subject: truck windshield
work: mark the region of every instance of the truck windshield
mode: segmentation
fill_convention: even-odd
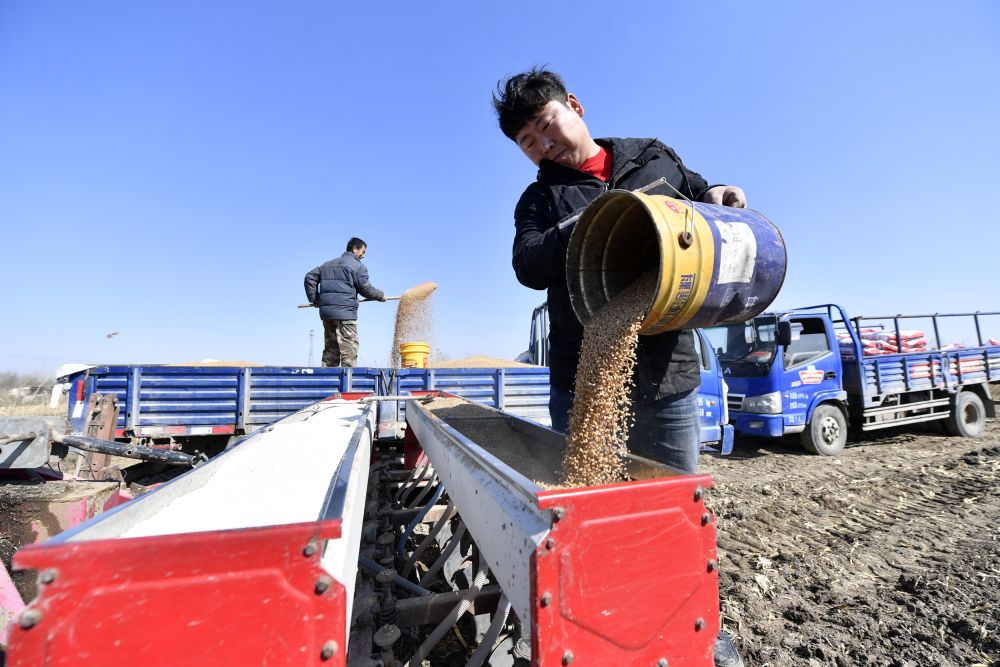
[[[712,345],[721,364],[728,367],[742,366],[748,372],[762,371],[766,373],[769,368],[775,352],[775,318],[760,318],[748,323],[712,327],[704,330]]]

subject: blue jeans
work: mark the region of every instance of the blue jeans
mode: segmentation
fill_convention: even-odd
[[[549,412],[551,421],[551,428],[564,434],[568,432],[569,416],[573,401],[573,393],[550,386]]]
[[[697,389],[665,397],[650,403],[633,401],[632,405],[635,412],[635,424],[629,434],[628,449],[637,455],[657,461],[687,475],[696,473],[700,448],[700,429],[697,394]]]
[[[683,393],[672,395],[650,403],[633,401],[632,405],[635,416],[635,424],[630,432],[627,444],[629,450],[640,456],[660,462],[685,474],[694,474],[697,470],[700,445],[700,429],[696,389]],[[573,401],[573,393],[550,387],[549,411],[553,429],[563,433],[568,432],[569,414]]]

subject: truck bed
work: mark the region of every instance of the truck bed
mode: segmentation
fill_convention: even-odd
[[[1000,346],[986,346],[945,351],[933,350],[861,357],[861,375],[864,379],[864,387],[848,387],[849,392],[855,390],[865,397],[866,407],[878,405],[885,396],[923,389],[953,389],[959,386],[1000,380]],[[856,360],[844,359],[845,366],[858,364]],[[857,374],[847,373],[846,378],[858,378]]]

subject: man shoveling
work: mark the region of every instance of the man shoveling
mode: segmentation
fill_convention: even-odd
[[[320,309],[320,316],[323,322],[325,343],[322,361],[324,367],[355,367],[359,349],[357,325],[358,294],[368,300],[387,301],[384,293],[370,284],[367,270],[361,261],[365,256],[367,245],[362,239],[354,237],[349,240],[345,252],[339,257],[322,264],[305,275],[304,282],[306,297],[310,304]]]

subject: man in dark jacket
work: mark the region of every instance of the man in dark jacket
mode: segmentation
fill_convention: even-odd
[[[566,431],[583,329],[571,306],[565,273],[566,250],[573,223],[567,220],[608,189],[639,189],[664,176],[671,186],[693,200],[742,207],[747,203],[742,189],[730,186],[709,186],[703,177],[684,166],[675,151],[655,139],[592,139],[583,118],[584,109],[575,95],[568,93],[559,76],[546,70],[534,70],[511,77],[502,83],[493,99],[502,130],[539,169],[536,181],[528,186],[516,206],[513,266],[519,282],[531,288],[547,290],[550,323],[549,350],[551,381],[550,414],[554,429]],[[634,450],[688,473],[696,472],[699,441],[696,389],[701,381],[693,331],[685,330],[640,337],[634,378],[636,423],[629,445]],[[678,196],[671,188],[664,188],[658,193]]]
[[[320,309],[320,315],[323,322],[325,343],[322,361],[323,367],[355,367],[359,348],[357,324],[358,294],[369,300],[385,301],[384,293],[370,284],[367,269],[361,262],[366,252],[366,242],[356,237],[348,241],[346,251],[338,258],[327,262],[315,268],[305,275],[304,284],[307,301]]]
[[[674,150],[655,139],[592,139],[583,117],[584,110],[578,99],[567,91],[559,75],[538,68],[510,77],[499,85],[493,100],[501,129],[539,169],[536,180],[528,186],[515,207],[515,236],[513,246],[513,266],[519,282],[531,288],[547,290],[549,317],[550,412],[553,428],[566,432],[583,329],[571,306],[565,272],[567,243],[572,230],[574,215],[603,193],[611,189],[633,190],[645,187],[663,176],[671,186],[650,192],[677,197],[675,189],[691,200],[745,208],[747,198],[738,186],[711,186],[697,173],[684,166]],[[633,407],[636,420],[629,437],[629,449],[686,473],[696,472],[700,437],[697,396],[700,379],[695,336],[690,329],[640,337],[637,353]],[[734,667],[744,664],[729,638],[721,633],[715,647],[715,664]]]

